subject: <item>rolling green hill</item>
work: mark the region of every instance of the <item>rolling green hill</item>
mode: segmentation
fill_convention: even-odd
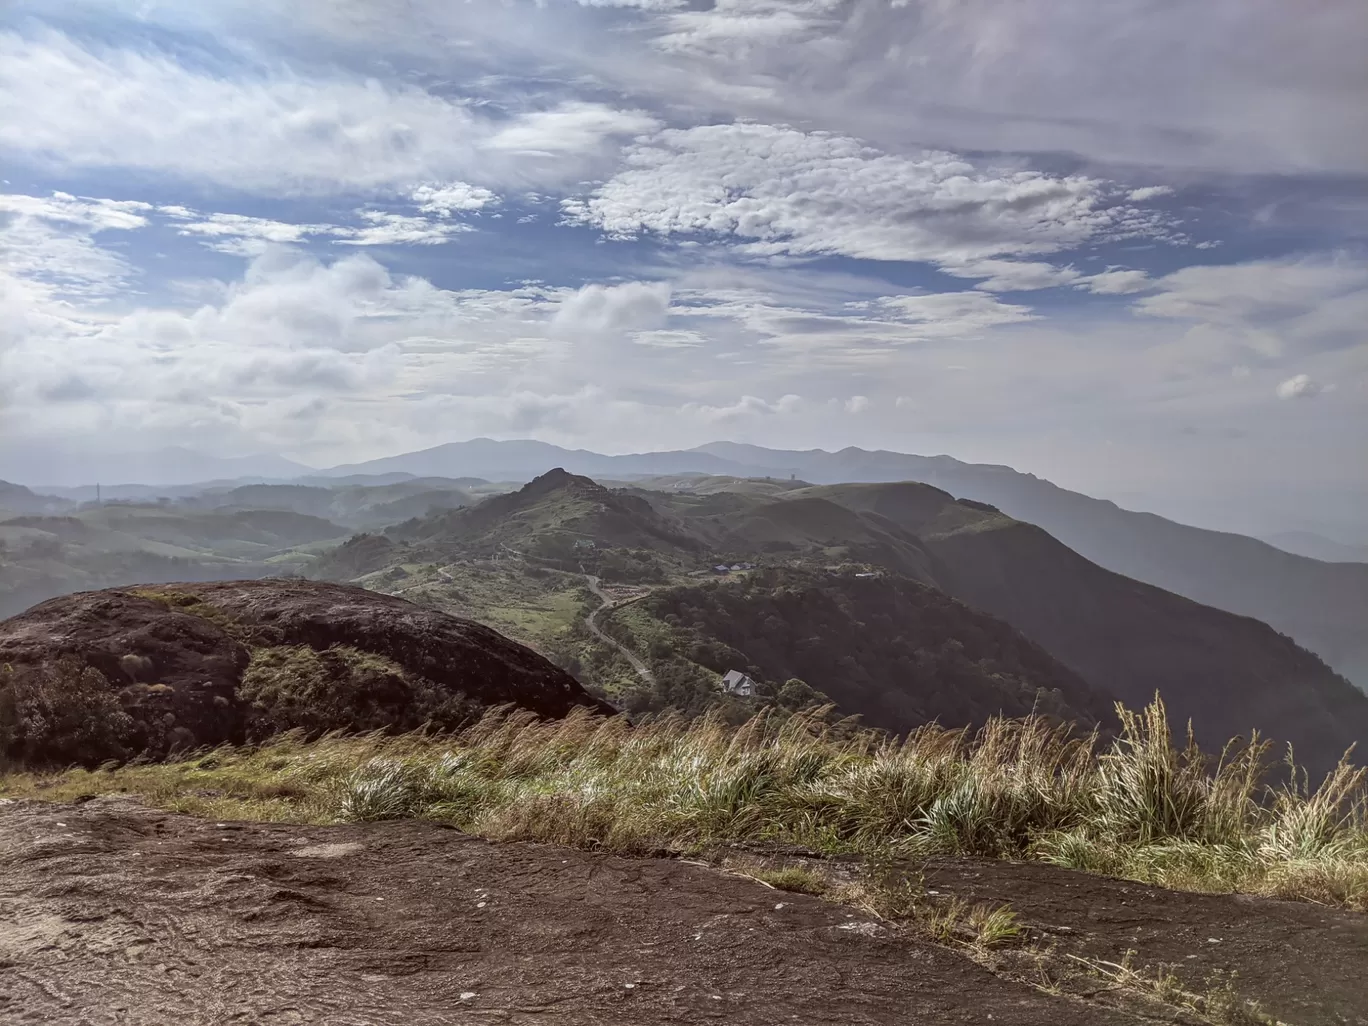
[[[1368,740],[1368,699],[1314,656],[1261,622],[1212,608],[1101,568],[1039,529],[981,502],[957,499],[936,487],[908,482],[689,492],[605,488],[588,479],[556,470],[511,493],[399,525],[385,534],[394,551],[381,552],[373,542],[358,565],[373,575],[385,565],[519,559],[532,565],[654,586],[696,587],[715,564],[758,563],[762,570],[820,572],[836,580],[852,569],[879,570],[908,588],[916,581],[1010,625],[1099,693],[1138,708],[1160,690],[1178,720],[1192,720],[1198,741],[1211,747],[1252,729],[1296,746],[1299,757],[1316,772],[1329,767],[1351,745]],[[834,646],[860,644],[864,662],[900,666],[902,633],[885,618],[879,630],[864,630],[871,617],[827,618]],[[837,658],[796,663],[756,657],[753,638],[735,649],[766,675],[789,673],[806,680],[817,669],[823,676],[823,690],[835,688]],[[955,689],[929,693],[936,701],[916,709],[917,715],[957,718],[990,705],[980,679],[975,694],[954,699]],[[879,683],[862,690],[849,683],[842,709],[897,719],[884,698],[892,670],[884,669]],[[721,640],[728,616],[748,621],[743,606],[775,599],[743,588],[727,615],[702,617],[690,644]],[[682,640],[675,628],[652,642],[666,659]],[[801,603],[771,617],[776,629],[802,613]],[[611,619],[625,625],[651,606],[639,603]],[[908,616],[914,607],[901,591],[887,598]],[[836,601],[809,581],[813,603]],[[681,686],[696,687],[697,674],[681,673]],[[1064,702],[1071,710],[1096,709],[1081,700]]]
[[[454,547],[473,552],[492,553],[507,548],[552,559],[573,560],[576,545],[628,549],[647,549],[676,554],[698,553],[706,544],[679,519],[654,507],[648,500],[630,491],[608,489],[590,479],[553,470],[512,493],[493,496],[471,507],[449,511],[400,525],[388,533],[401,540]]]
[[[1087,726],[1111,719],[1111,700],[1005,622],[970,608],[927,585],[894,575],[868,578],[811,570],[767,569],[736,581],[720,581],[663,589],[615,612],[609,623],[615,634],[654,658],[659,682],[656,704],[688,707],[699,700],[684,683],[698,677],[670,671],[671,663],[684,662],[714,674],[740,669],[779,695],[787,681],[798,679],[835,702],[839,713],[860,715],[865,724],[899,732],[936,719],[948,725],[980,724],[992,715],[1020,716],[1034,710]]]

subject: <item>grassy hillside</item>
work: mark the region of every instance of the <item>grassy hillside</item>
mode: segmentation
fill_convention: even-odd
[[[637,703],[695,709],[715,696],[683,686],[691,675],[670,670],[679,662],[708,671],[708,679],[736,668],[755,677],[772,697],[783,698],[786,683],[797,680],[836,703],[838,713],[861,716],[863,723],[901,733],[931,720],[956,725],[981,724],[994,715],[1024,715],[1033,711],[1088,726],[1110,717],[1110,700],[1007,624],[969,608],[926,585],[896,576],[862,578],[849,574],[771,568],[738,580],[660,589],[612,615],[612,630],[638,651],[651,656],[657,668],[658,693],[636,698]],[[791,684],[791,698],[815,700]]]
[[[541,476],[515,492],[491,497],[472,507],[443,513],[399,526],[390,533],[405,541],[444,545],[472,552],[491,553],[507,548],[573,563],[577,545],[607,548],[644,549],[675,553],[697,552],[703,547],[699,539],[674,518],[660,512],[641,496],[625,490],[610,490],[587,478],[556,471]]]
[[[23,515],[0,522],[0,617],[13,615],[42,600],[68,593],[129,584],[276,576],[311,561],[317,551],[346,537],[346,528],[319,518],[281,510],[195,511],[164,505],[111,504],[72,511],[64,515]]]
[[[1368,743],[1368,698],[1313,655],[1261,622],[1207,606],[1104,569],[1075,552],[1038,527],[1013,520],[988,505],[954,500],[949,494],[922,484],[895,483],[822,486],[790,494],[820,496],[856,509],[881,513],[920,537],[936,561],[935,582],[947,593],[1013,624],[1094,685],[1136,706],[1161,690],[1176,717],[1193,721],[1199,740],[1209,745],[1253,728],[1289,743],[1318,771],[1329,767],[1350,745]]]

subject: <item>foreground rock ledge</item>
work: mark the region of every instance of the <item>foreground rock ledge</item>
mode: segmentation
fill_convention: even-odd
[[[100,798],[72,807],[25,801],[0,804],[0,1021],[74,1026],[251,1023],[346,1024],[555,1023],[904,1024],[1004,1023],[1025,1026],[1139,1023],[1123,1012],[1053,997],[996,977],[950,950],[894,936],[871,918],[819,899],[790,894],[684,862],[616,858],[545,845],[491,844],[436,825],[406,822],[338,827],[213,822],[148,810],[129,798]],[[1284,966],[1278,986],[1314,991],[1297,1023],[1368,1021],[1356,952],[1368,951],[1368,922],[1326,910],[1187,895],[1179,898],[1216,903],[1245,926],[1239,942]],[[1048,869],[1081,885],[1058,893],[1078,920],[1122,942],[1173,912],[1163,892]],[[1287,968],[1315,958],[1310,987]],[[1175,925],[1227,931],[1229,922]],[[974,876],[983,894],[1002,881]]]

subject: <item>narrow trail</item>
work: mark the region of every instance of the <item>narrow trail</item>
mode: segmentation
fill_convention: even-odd
[[[601,601],[601,605],[590,613],[585,620],[586,626],[596,637],[617,649],[629,662],[635,670],[645,681],[654,686],[656,682],[652,672],[646,663],[624,645],[604,632],[598,625],[596,621],[599,614],[615,605],[614,599],[602,590],[596,576],[586,574],[584,577],[590,589]]]

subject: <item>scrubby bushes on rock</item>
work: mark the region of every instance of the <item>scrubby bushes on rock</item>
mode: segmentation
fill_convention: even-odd
[[[121,758],[128,754],[125,745],[134,731],[134,722],[122,706],[109,680],[98,670],[71,656],[37,667],[0,667],[0,761],[33,764],[64,764]]]
[[[249,734],[257,738],[296,728],[314,734],[332,730],[365,731],[380,729],[410,730],[429,722],[444,729],[457,728],[477,716],[480,707],[381,656],[341,645],[319,651],[306,646],[284,646],[255,648],[239,689],[239,697],[250,705]]]

